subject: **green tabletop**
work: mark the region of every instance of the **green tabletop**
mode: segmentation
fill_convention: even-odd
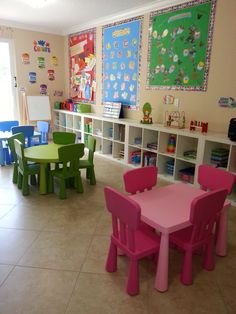
[[[52,143],[53,144],[44,145],[34,146],[27,148],[24,150],[25,158],[29,161],[31,161],[36,162],[40,164],[40,179],[39,188],[40,194],[47,194],[47,165],[52,162],[57,162],[59,161],[58,156],[58,148],[62,146],[64,146],[56,144]]]
[[[47,163],[54,162],[58,162],[58,148],[62,146],[63,145],[60,145],[52,143],[53,144],[43,145],[33,146],[25,149],[24,151],[25,157],[27,160],[36,162],[41,163]]]

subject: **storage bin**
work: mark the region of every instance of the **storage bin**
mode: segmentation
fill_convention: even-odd
[[[77,104],[77,112],[82,113],[90,113],[91,111],[91,105],[89,104]]]
[[[182,181],[187,182],[193,184],[194,182],[194,178],[195,168],[193,167],[189,167],[187,168],[186,168],[179,170],[179,179]]]

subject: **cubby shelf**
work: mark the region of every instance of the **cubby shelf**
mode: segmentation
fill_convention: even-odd
[[[87,137],[90,134],[97,138],[96,152],[108,159],[133,167],[140,167],[149,164],[155,164],[158,168],[158,175],[159,177],[172,182],[183,180],[185,176],[181,176],[180,170],[187,168],[194,172],[191,178],[191,183],[197,186],[197,166],[203,163],[212,164],[212,151],[216,149],[223,149],[228,151],[228,157],[226,161],[223,165],[225,169],[236,175],[236,143],[228,140],[227,135],[209,132],[205,135],[198,132],[193,132],[186,129],[177,129],[165,127],[159,124],[145,125],[130,119],[113,119],[101,117],[94,113],[86,113],[86,114],[54,109],[54,130],[73,132],[77,134],[78,141],[85,142]],[[174,151],[167,151],[167,147],[171,135],[175,142]],[[236,203],[236,186],[235,191],[230,197]]]

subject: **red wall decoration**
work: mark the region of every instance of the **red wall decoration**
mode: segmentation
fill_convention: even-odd
[[[95,97],[96,86],[95,77],[95,67],[96,63],[95,54],[95,29],[85,31],[70,35],[69,36],[69,54],[70,76],[70,97],[77,101],[94,103]]]

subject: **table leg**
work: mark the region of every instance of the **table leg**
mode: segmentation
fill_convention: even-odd
[[[216,246],[216,254],[220,256],[226,256],[227,254],[227,240],[228,222],[228,208],[230,207],[230,203],[224,205],[222,212],[220,216],[219,224],[217,233]]]
[[[158,259],[156,276],[155,281],[155,285],[154,285],[156,289],[162,292],[168,290],[168,278],[169,250],[169,234],[165,234],[161,233],[161,239]]]
[[[0,165],[3,165],[1,166],[5,165],[4,158],[3,144],[1,138],[0,140]]]
[[[47,164],[45,163],[40,163],[40,179],[39,190],[40,194],[47,194],[47,179],[46,181],[47,176],[46,174],[47,168]]]

